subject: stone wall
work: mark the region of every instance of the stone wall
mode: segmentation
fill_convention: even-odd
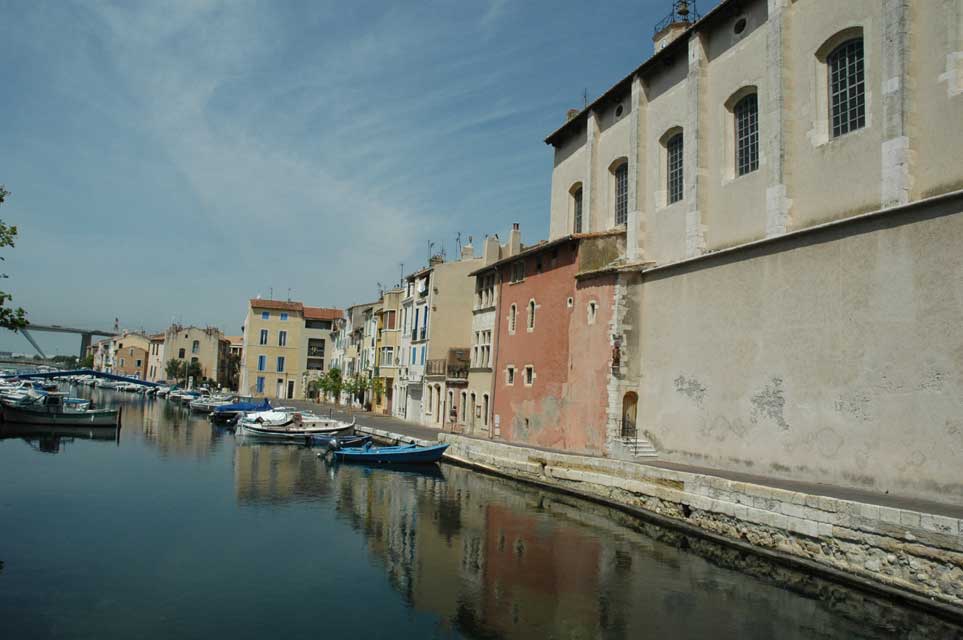
[[[653,514],[719,540],[750,545],[759,551],[792,560],[837,576],[850,576],[858,582],[916,599],[920,597],[957,608],[963,607],[963,532],[959,518],[810,494],[628,462],[539,450],[443,433],[438,438],[450,445],[445,457],[471,466]]]

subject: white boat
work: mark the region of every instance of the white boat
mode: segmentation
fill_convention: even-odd
[[[242,436],[265,440],[302,442],[313,435],[330,434],[345,434],[354,430],[355,420],[349,423],[331,418],[326,418],[310,413],[295,411],[280,411],[276,409],[269,411],[249,413],[237,422],[237,433]]]
[[[96,388],[109,389],[117,389],[118,383],[112,380],[106,379],[99,379],[95,384]]]
[[[206,413],[210,413],[220,406],[224,406],[235,403],[237,396],[227,395],[222,395],[202,396],[192,400],[189,404],[192,412]]]

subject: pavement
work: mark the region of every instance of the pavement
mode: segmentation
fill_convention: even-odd
[[[689,473],[718,477],[733,481],[742,482],[790,491],[914,511],[963,519],[963,506],[918,499],[879,492],[819,483],[796,481],[651,459],[640,459],[637,464]],[[411,422],[395,417],[348,407],[310,401],[286,400],[284,404],[347,420],[356,419],[359,426],[367,427],[368,432],[380,431],[387,432],[396,440],[409,441],[436,441],[441,430]],[[499,441],[501,444],[524,447],[529,449],[570,453],[565,451]],[[462,437],[475,437],[459,433]]]

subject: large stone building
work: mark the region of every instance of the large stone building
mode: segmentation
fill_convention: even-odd
[[[112,373],[144,380],[148,379],[148,356],[150,345],[150,338],[142,334],[126,331],[113,339],[114,350]]]
[[[166,381],[167,373],[166,375],[165,344],[165,334],[161,333],[150,336],[150,342],[148,350],[148,361],[147,380],[153,382]]]
[[[607,349],[585,357],[606,359],[613,373],[600,391],[607,398],[605,454],[620,454],[624,425],[635,425],[664,459],[795,479],[827,482],[963,504],[963,487],[957,475],[963,407],[963,303],[957,293],[963,280],[963,166],[958,161],[963,138],[963,4],[959,0],[905,1],[724,0],[696,22],[670,21],[656,34],[657,52],[546,138],[555,153],[551,195],[550,240],[585,232],[626,231],[625,254],[599,271],[612,279],[612,297],[599,303],[609,318]]]
[[[304,399],[311,380],[321,376],[326,370],[325,356],[336,322],[343,316],[340,310],[305,306],[300,302],[255,299],[250,299],[244,326],[239,391],[243,394],[287,399],[291,398]],[[228,355],[231,348],[231,341],[225,341]]]

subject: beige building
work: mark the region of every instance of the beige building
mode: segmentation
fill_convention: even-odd
[[[443,257],[435,256],[429,262],[429,266],[407,276],[403,296],[400,302],[402,330],[400,342],[401,352],[398,375],[394,388],[395,415],[430,426],[451,428],[457,419],[451,410],[458,404],[456,400],[467,387],[470,360],[474,282],[468,275],[482,264],[482,259],[474,257],[472,245],[466,245],[458,261],[445,262]]]
[[[166,365],[164,343],[165,345],[165,334],[161,333],[150,336],[150,341],[148,350],[147,371],[147,381],[156,382],[166,380]]]
[[[374,378],[380,380],[381,392],[377,394],[373,388],[372,399],[373,410],[388,415],[393,414],[394,384],[400,359],[400,337],[401,331],[400,302],[404,289],[399,287],[384,292],[379,306],[374,314],[377,330],[375,349],[375,363]]]
[[[963,503],[958,475],[963,388],[958,354],[963,352],[963,307],[956,293],[963,278],[963,164],[963,3],[959,0],[908,1],[724,0],[697,22],[670,21],[656,34],[657,52],[547,138],[555,153],[551,195],[550,237],[625,227],[626,254],[608,267],[616,282],[610,327],[613,377],[607,387],[611,454],[620,454],[621,425],[631,423],[667,460]]]
[[[205,327],[185,326],[174,324],[166,330],[162,354],[165,359],[161,372],[155,375],[166,377],[166,364],[172,359],[189,363],[196,362],[200,365],[203,379],[213,381],[221,385],[227,384],[224,378],[229,345],[221,331],[215,327]],[[193,380],[195,385],[200,384],[201,380]]]
[[[519,226],[515,224],[510,232],[506,243],[501,243],[497,235],[487,237],[484,242],[481,262],[472,278],[474,285],[474,297],[472,307],[470,365],[466,389],[460,391],[457,400],[457,415],[456,424],[459,430],[472,434],[487,435],[491,433],[491,414],[496,349],[499,280],[499,272],[493,265],[501,260],[518,254],[523,248]]]
[[[244,325],[239,391],[243,394],[286,399],[291,398],[304,399],[309,381],[320,376],[326,371],[326,353],[330,346],[333,326],[342,315],[340,310],[305,306],[300,302],[251,299]]]
[[[150,344],[150,338],[142,334],[126,331],[113,339],[114,350],[112,373],[137,378],[143,380],[147,380],[147,363]]]

